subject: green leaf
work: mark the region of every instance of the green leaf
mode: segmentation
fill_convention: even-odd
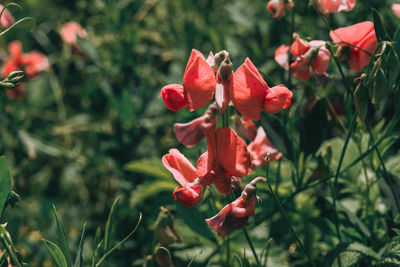
[[[106,252],[110,246],[111,240],[111,236],[114,223],[115,219],[115,211],[118,205],[119,199],[119,197],[117,197],[114,202],[111,208],[108,219],[106,223],[105,231],[104,244],[104,251]]]
[[[293,156],[291,143],[289,138],[287,135],[285,129],[281,125],[279,121],[276,116],[269,114],[265,112],[262,112],[261,117],[261,124],[265,130],[267,135],[274,147],[275,147],[289,160],[293,161]]]
[[[171,195],[173,191],[177,186],[175,183],[166,181],[154,181],[156,182],[151,182],[142,184],[136,187],[136,189],[131,193],[130,202],[130,206],[135,206],[147,199],[153,197],[157,196],[159,193],[167,191],[171,191]]]
[[[379,263],[379,266],[390,267],[400,266],[400,236],[395,236],[383,254],[382,259]]]
[[[365,120],[368,110],[368,99],[365,88],[361,83],[356,87],[356,89],[354,93],[354,103],[357,111],[361,120]],[[372,88],[374,88],[373,92],[375,92],[375,86]]]
[[[57,245],[50,241],[43,239],[42,240],[42,241],[58,267],[68,267],[66,259],[61,250]]]
[[[75,262],[74,267],[83,267],[83,241],[86,229],[86,225],[87,223],[85,221],[82,232],[79,244],[78,251]]]
[[[169,171],[163,166],[160,159],[154,160],[156,159],[146,159],[142,160],[132,161],[128,163],[123,167],[127,170],[142,174],[152,177],[169,181],[171,179],[171,175]]]
[[[177,203],[177,213],[178,215],[185,223],[191,230],[209,240],[214,241],[216,242],[214,234],[210,230],[210,229],[205,221],[203,216],[201,212],[199,211],[197,206],[194,206],[189,208],[185,207],[179,203]]]
[[[65,232],[63,224],[57,213],[55,206],[53,204],[53,210],[55,217],[57,225],[57,235],[60,246],[62,252],[65,257],[67,264],[68,267],[71,267],[72,265],[72,259],[70,253],[66,235]]]
[[[355,266],[360,260],[364,258],[368,258],[368,262],[372,263],[373,260],[379,260],[380,258],[378,254],[370,248],[362,244],[356,242],[351,244],[347,243],[343,243],[336,247],[335,249],[328,253],[327,258],[327,262],[334,260],[332,266],[339,266],[338,261],[338,256],[340,256],[341,262],[341,267]]]
[[[374,27],[377,38],[379,42],[382,41],[390,41],[389,35],[387,33],[383,25],[381,16],[379,14],[377,10],[373,8],[371,8],[373,15],[374,23]]]
[[[394,35],[393,42],[394,40],[394,49],[397,55],[400,56],[400,27],[398,27]]]
[[[5,156],[1,156],[0,159],[0,216],[1,214],[5,208],[5,204],[11,192],[11,177],[7,164]]]

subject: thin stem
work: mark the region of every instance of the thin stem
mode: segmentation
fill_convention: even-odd
[[[375,150],[378,156],[383,173],[383,176],[385,180],[388,184],[389,186],[397,207],[398,211],[400,211],[400,203],[397,195],[394,189],[394,186],[391,179],[388,174],[383,158],[378,148],[379,147],[375,147]],[[370,136],[370,138],[374,143],[374,138],[371,130],[368,124],[369,123],[365,123],[366,128]]]
[[[1,235],[0,240],[7,252],[11,258],[13,263],[16,264],[17,267],[22,267],[22,265],[19,261],[18,258],[10,247],[10,246],[7,241],[4,235]]]
[[[302,251],[306,256],[312,266],[315,266],[308,252],[309,251],[306,251],[299,237],[292,226],[291,222],[284,208],[279,199],[272,188],[272,187],[269,181],[269,177],[268,176],[269,172],[268,159],[267,162],[267,166],[266,175],[267,180],[266,180],[268,187],[272,194],[286,220],[288,224],[291,231],[295,237],[296,241],[297,241],[298,245]]]
[[[226,266],[230,266],[230,247],[229,236],[227,236],[225,240],[226,250]]]
[[[253,255],[255,258],[258,266],[260,266],[260,263],[254,247],[251,240],[245,227],[242,228],[242,229],[248,243],[252,251]]]

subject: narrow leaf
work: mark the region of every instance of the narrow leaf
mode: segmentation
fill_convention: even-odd
[[[371,8],[373,15],[374,23],[374,27],[378,41],[390,41],[390,39],[383,25],[381,16],[379,14],[377,10],[373,8]]]
[[[104,251],[106,252],[110,246],[111,239],[111,235],[114,222],[115,218],[115,211],[119,201],[119,197],[117,197],[114,202],[111,208],[108,219],[106,225],[105,229],[104,246]]]
[[[7,164],[5,156],[1,156],[0,159],[0,216],[5,207],[5,204],[11,191],[11,178],[9,170]]]
[[[67,262],[65,257],[58,246],[52,242],[44,239],[42,239],[42,241],[58,267],[68,267]]]
[[[83,267],[83,241],[86,229],[86,226],[87,222],[85,222],[82,232],[79,244],[78,251],[75,262],[74,267]]]
[[[61,250],[65,257],[67,264],[68,267],[71,267],[72,265],[72,259],[70,253],[66,235],[65,232],[64,227],[61,220],[58,215],[58,214],[54,205],[53,206],[53,210],[55,217],[57,225],[57,233],[58,241],[60,245]]]

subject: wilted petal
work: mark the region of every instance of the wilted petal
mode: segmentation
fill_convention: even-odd
[[[188,107],[187,103],[183,90],[183,86],[178,84],[169,84],[171,85],[164,86],[161,90],[160,97],[161,95],[168,108],[169,109],[173,111],[177,111]]]
[[[269,89],[268,85],[266,83],[262,78],[260,74],[254,65],[249,58],[246,58],[245,63],[240,66],[237,70],[234,75],[233,82],[233,86],[231,87],[230,96],[233,103],[237,110],[245,117],[249,119],[256,120],[260,120],[260,114],[265,96]]]
[[[293,94],[290,90],[283,85],[282,84],[271,88],[265,99],[265,103],[263,107],[266,112],[271,113],[277,113],[283,109],[283,108],[286,109],[290,107]]]
[[[257,131],[257,135],[253,142],[249,143],[248,150],[250,151],[252,159],[252,164],[257,167],[260,166],[265,165],[265,158],[269,153],[269,162],[271,162],[275,160],[280,158],[282,155],[275,147],[273,147],[271,143],[267,137],[265,132],[263,128],[259,127]]]
[[[183,81],[183,88],[184,92],[188,105],[190,112],[200,108],[209,103],[213,96],[214,92],[216,88],[216,81],[214,72],[205,59],[203,55],[196,50],[193,50],[184,74]]]
[[[250,140],[254,140],[255,136],[256,138],[257,130],[254,122],[249,119],[246,119],[242,117],[238,116],[236,116],[235,121],[234,128],[237,134],[242,138],[247,138]]]
[[[216,129],[217,117],[215,116],[211,117],[208,113],[190,122],[186,123],[176,123],[174,126],[174,131],[176,136],[180,143],[188,147],[192,147],[200,141],[205,135],[204,131],[208,129]]]
[[[167,169],[171,172],[177,182],[183,186],[186,187],[193,183],[197,177],[196,170],[187,158],[176,149],[170,149],[169,154],[163,155],[162,162]]]

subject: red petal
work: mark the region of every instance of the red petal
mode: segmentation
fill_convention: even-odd
[[[183,81],[183,88],[184,92],[188,105],[190,111],[198,109],[209,103],[213,96],[216,86],[216,81],[215,77],[214,72],[205,59],[203,55],[198,55],[199,51],[194,50],[198,52],[193,52],[190,58],[184,74]]]
[[[299,38],[298,34],[294,33],[293,36],[295,39],[295,40],[292,45],[291,44],[290,50],[293,56],[298,57],[299,57],[305,54],[311,47],[307,42],[300,38]]]
[[[223,81],[221,83],[217,83],[215,95],[215,98],[217,106],[221,114],[225,111],[228,106],[230,102],[230,98],[229,93],[230,89],[233,85],[233,79],[229,79],[231,80],[227,82]]]
[[[271,88],[268,94],[265,99],[265,103],[263,107],[266,112],[271,113],[277,113],[283,109],[284,108],[289,108],[291,104],[291,100],[293,93],[287,88],[283,85],[282,84]]]
[[[275,56],[274,58],[277,63],[286,70],[289,70],[289,53],[288,55],[289,50],[289,46],[285,45],[282,45],[276,49],[275,52]]]
[[[372,31],[374,30],[374,26],[372,22],[368,21],[363,22],[359,23],[346,27],[342,27],[330,32],[330,36],[334,42],[339,42],[343,41],[354,45],[364,38],[367,35]]]
[[[269,88],[265,81],[264,81],[259,73],[256,68],[248,58],[246,58],[245,63],[240,66],[237,70],[234,75],[233,82],[233,86],[231,87],[230,96],[233,103],[237,110],[245,117],[249,119],[256,120],[260,120],[260,114],[265,96]]]
[[[179,201],[182,204],[187,207],[190,207],[197,204],[202,201],[203,197],[203,186],[198,186],[186,187],[180,186],[174,190],[173,195],[174,199]]]
[[[168,85],[163,87],[161,90],[160,97],[161,95],[168,108],[169,109],[173,111],[177,111],[188,107],[187,103],[183,90],[183,86],[178,84],[170,84]]]
[[[163,156],[162,161],[164,165],[173,175],[176,181],[183,186],[187,186],[191,183],[194,182],[197,177],[196,170],[187,158],[176,149],[170,149],[168,154]]]

